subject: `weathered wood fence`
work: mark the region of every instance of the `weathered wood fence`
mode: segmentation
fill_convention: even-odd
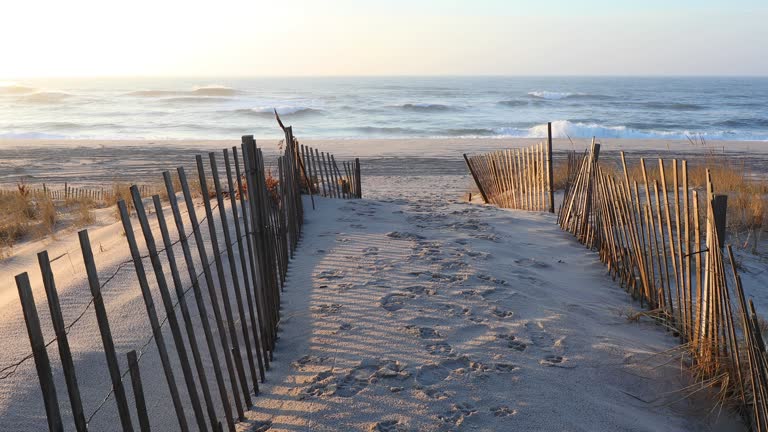
[[[200,214],[184,167],[178,167],[176,180],[168,170],[162,175],[169,206],[165,207],[157,193],[148,200],[139,186],[130,187],[131,206],[121,199],[117,204],[131,259],[123,264],[134,267],[165,379],[180,430],[234,431],[237,420],[243,420],[273,359],[280,319],[280,300],[290,261],[300,240],[304,218],[302,190],[330,197],[360,198],[360,163],[344,164],[343,176],[332,155],[323,154],[325,161],[319,163],[318,150],[298,145],[289,126],[285,128],[285,152],[277,159],[278,176],[275,182],[265,167],[263,154],[252,136],[243,136],[240,154],[237,147],[195,158],[204,214]],[[122,430],[133,431],[136,423],[141,431],[149,430],[149,415],[144,393],[157,391],[159,383],[142,383],[141,374],[142,350],[127,352],[128,370],[121,370],[102,291],[113,278],[100,279],[87,229],[79,232],[80,247],[93,300],[82,314],[92,305],[96,316],[111,383],[108,395],[93,413],[84,411],[67,333],[76,322],[65,324],[48,253],[40,252],[38,259],[56,339],[45,342],[28,273],[20,273],[16,281],[39,379],[49,430],[58,432],[71,422],[77,431],[87,431],[89,423],[113,394]],[[52,374],[54,365],[45,348],[56,340],[72,418],[63,418]],[[134,401],[130,402],[123,380],[129,373]],[[191,285],[182,284],[181,268],[186,268]],[[162,300],[156,303],[150,285],[156,286]],[[170,326],[171,341],[164,339],[163,326]],[[176,380],[180,372],[185,391],[180,391]],[[161,323],[156,307],[162,307],[166,317]],[[194,305],[187,304],[187,292],[194,294]],[[176,228],[178,240],[172,241],[171,226]],[[215,378],[213,386],[208,381],[211,368]],[[219,172],[220,160],[224,161],[225,173]],[[202,359],[211,358],[210,370]],[[188,216],[182,217],[181,200]],[[175,256],[180,243],[182,258]],[[199,316],[199,324],[193,324],[193,316]],[[129,207],[136,212],[132,219]],[[170,358],[175,352],[178,362]]]
[[[649,175],[644,158],[639,160],[642,179],[631,179],[623,152],[621,156],[623,175],[616,176],[599,164],[600,144],[594,144],[583,156],[569,155],[569,181],[558,217],[559,224],[589,248],[597,251],[614,279],[618,279],[623,287],[650,310],[648,314],[677,335],[693,363],[694,375],[702,388],[711,388],[720,393],[721,400],[736,401],[754,431],[768,431],[768,362],[760,328],[752,301],[747,305],[731,247],[725,245],[725,220],[727,196],[718,194],[708,172],[706,190],[700,192],[689,187],[687,161],[658,159],[658,170]]]
[[[116,194],[114,188],[110,187],[106,188],[102,187],[74,187],[65,182],[62,186],[52,186],[45,183],[39,186],[32,187],[0,188],[0,196],[13,195],[21,193],[28,194],[34,196],[47,196],[54,200],[75,200],[86,199],[98,202],[105,203],[114,202]],[[159,189],[149,185],[137,185],[143,195],[151,195],[160,193]]]
[[[501,150],[479,155],[468,156],[464,153],[464,159],[485,203],[489,203],[505,208],[539,211],[548,211],[554,213],[554,200],[552,154],[551,122],[548,129],[549,133],[546,143],[540,143],[529,147]]]
[[[295,148],[299,151],[297,156],[303,166],[301,171],[303,183],[311,193],[326,197],[341,198],[362,198],[360,170],[360,162],[358,157],[353,161],[342,161],[340,170],[334,155],[319,151],[309,146],[299,145]]]

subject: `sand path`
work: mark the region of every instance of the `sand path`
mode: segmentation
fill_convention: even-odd
[[[393,431],[496,430],[611,430],[662,431],[709,430],[713,419],[694,420],[697,408],[688,402],[666,405],[673,398],[658,399],[659,394],[685,386],[685,376],[669,357],[651,355],[673,347],[675,340],[650,322],[629,322],[619,313],[631,305],[626,294],[611,281],[596,257],[556,228],[553,215],[513,212],[425,197],[406,200],[320,202],[318,210],[309,216],[305,233],[285,289],[280,337],[270,377],[251,414],[255,430],[290,431],[336,431],[359,430]]]

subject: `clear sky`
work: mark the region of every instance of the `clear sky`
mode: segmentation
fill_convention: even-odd
[[[63,76],[139,76],[430,75],[768,75],[768,0],[630,0],[394,0],[378,1],[356,0],[130,0],[4,0],[0,5],[0,78]]]

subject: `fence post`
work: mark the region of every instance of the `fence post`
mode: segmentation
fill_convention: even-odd
[[[243,176],[241,172],[237,149],[237,146],[232,146],[234,167],[237,180],[237,185],[239,193],[239,200],[242,211],[242,217],[246,238],[247,254],[252,286],[258,314],[259,331],[261,336],[260,341],[262,345],[262,353],[266,370],[270,369],[268,353],[271,345],[271,335],[267,332],[266,322],[268,319],[266,294],[264,285],[262,284],[261,269],[257,268],[256,255],[257,251],[254,251],[254,233],[252,230],[252,226],[249,222],[249,212],[252,219],[253,215],[246,205],[245,196],[250,193],[243,188]]]
[[[237,270],[237,265],[233,251],[233,246],[225,204],[215,156],[214,152],[209,152],[209,158],[219,212],[221,226],[223,231],[225,247],[235,296],[235,301],[240,320],[243,342],[253,384],[253,390],[256,396],[259,392],[258,380],[253,358],[253,352],[251,345],[240,282]],[[254,343],[256,346],[258,359],[261,358],[258,348],[257,336],[254,333]],[[243,280],[247,279],[247,270],[242,268]],[[223,295],[224,300],[229,302],[229,295]],[[263,367],[259,364],[261,373],[263,373]],[[232,207],[232,212],[236,211],[236,207]],[[238,223],[234,219],[233,223]]]
[[[24,317],[34,358],[45,407],[49,431],[54,432],[63,431],[63,426],[48,356],[29,280],[28,274],[25,272],[15,277]]]
[[[227,180],[227,185],[229,189],[230,201],[235,229],[236,241],[238,249],[238,253],[243,279],[243,290],[245,291],[249,317],[254,338],[254,343],[258,361],[261,381],[265,382],[264,356],[261,348],[262,344],[259,337],[259,329],[261,329],[261,325],[257,323],[257,314],[255,313],[254,306],[258,307],[258,299],[254,300],[248,272],[247,260],[243,243],[243,236],[240,224],[240,220],[237,201],[232,174],[232,170],[227,149],[224,149],[223,153],[224,157]]]
[[[223,262],[221,256],[221,252],[211,205],[210,194],[206,192],[203,195],[203,199],[214,263],[221,293],[221,298],[225,313],[227,327],[229,331],[233,352],[237,354],[233,359],[241,386],[242,393],[247,407],[252,406],[248,384],[242,368],[242,358],[239,343],[235,326],[235,320],[232,311],[229,293],[229,289],[224,272]],[[196,156],[197,167],[200,185],[203,191],[208,191],[207,181],[201,154]],[[213,290],[213,283],[211,287]]]
[[[356,180],[357,194],[357,198],[362,198],[361,177],[361,167],[359,158],[355,158],[355,166]]]
[[[553,154],[552,131],[552,123],[548,121],[547,134],[547,167],[548,175],[549,197],[549,212],[554,214],[554,209],[555,205],[554,200],[554,195]]]
[[[127,358],[130,374],[134,397],[136,405],[140,429],[141,432],[150,432],[150,426],[143,389],[140,373],[137,355],[135,349],[127,353]]]
[[[211,306],[214,312],[214,316],[222,346],[225,363],[229,377],[237,413],[239,419],[243,419],[244,415],[238,382],[235,373],[228,342],[226,330],[219,307],[218,297],[216,293],[207,252],[200,228],[193,199],[183,167],[178,167],[177,170],[183,193],[199,256],[211,302]],[[201,182],[201,190],[204,191],[203,196],[207,196],[207,187],[205,182]],[[190,277],[193,281],[197,281],[197,276],[190,273]],[[180,236],[186,236],[186,234],[180,231]],[[181,227],[177,219],[177,227]]]
[[[178,321],[163,267],[159,256],[156,243],[141,196],[137,188],[133,185],[130,189],[135,210],[145,242],[158,287],[171,331],[173,341],[179,358],[183,376],[191,402],[198,428],[202,431],[207,431],[205,419],[195,382],[192,373],[189,359],[181,332],[181,327]],[[145,281],[147,277],[142,264],[142,271]],[[132,232],[126,236],[134,237],[134,233]]]
[[[727,205],[728,196],[719,194],[713,196],[713,208],[715,227],[717,235],[718,246],[722,249],[725,244],[726,227]]]
[[[71,406],[77,432],[83,432],[87,431],[87,424],[85,418],[74,366],[66,332],[66,328],[62,314],[59,300],[47,251],[38,253],[38,260],[41,271],[52,321],[54,328]]]
[[[82,253],[90,289],[93,299],[94,309],[96,314],[105,354],[120,418],[123,431],[133,431],[131,417],[124,388],[109,324],[101,292],[101,288],[89,238],[87,230],[83,230],[78,233]]]
[[[188,275],[191,281],[200,319],[213,367],[219,393],[225,413],[228,430],[234,432],[235,429],[231,407],[212,332],[210,326],[206,303],[204,299],[191,253],[188,239],[178,204],[170,173],[165,171],[163,177],[170,205],[183,253]],[[179,179],[187,194],[189,193],[188,186],[184,187],[186,180],[184,176],[183,168],[179,168]],[[196,215],[190,213],[190,219],[193,225],[193,230],[197,230],[197,220]],[[201,265],[207,270],[207,262],[203,261]],[[162,231],[163,224],[159,224]],[[236,387],[234,391],[237,394]]]
[[[479,179],[468,158],[466,154],[463,154],[464,159],[471,174],[476,184],[485,203],[489,202],[486,194]]]
[[[179,425],[182,431],[188,431],[189,429],[168,355],[164,339],[157,315],[141,256],[129,216],[127,206],[124,200],[120,200],[117,204],[138,280],[153,334],[160,357],[166,380],[169,389]],[[133,186],[130,191],[134,196],[134,204],[136,204],[136,197],[139,193],[137,188]],[[190,392],[195,390],[191,388]]]
[[[212,430],[216,430],[217,426],[217,419],[203,362],[200,353],[194,326],[189,311],[185,296],[186,296],[179,273],[175,255],[161,201],[159,195],[153,195],[153,201],[156,217],[160,231],[179,306],[181,311],[185,326],[188,340],[197,372]]]

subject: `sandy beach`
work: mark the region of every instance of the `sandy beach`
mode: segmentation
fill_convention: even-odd
[[[181,164],[193,165],[194,154],[241,145],[239,140],[41,140],[0,139],[0,187],[13,187],[23,177],[31,184],[60,184],[67,181],[71,185],[104,185],[119,181],[150,182],[159,177],[158,173]],[[466,176],[466,167],[461,157],[463,153],[481,153],[498,149],[523,147],[542,141],[534,138],[475,138],[425,139],[307,139],[300,142],[334,153],[339,158],[361,157],[366,176],[445,175]],[[756,172],[763,172],[768,162],[768,143],[760,141],[710,141],[705,149],[686,140],[620,139],[597,139],[603,143],[602,155],[615,158],[621,150],[634,158],[702,158],[713,154],[729,158]],[[567,151],[583,152],[591,142],[586,139],[554,139],[553,144],[555,160],[562,159]],[[277,153],[278,139],[257,139],[257,143],[264,151],[268,161]]]
[[[743,430],[739,420],[727,412],[713,409],[707,397],[679,398],[681,390],[692,383],[674,356],[675,338],[650,321],[627,319],[639,306],[607,276],[597,257],[557,227],[552,214],[506,210],[459,202],[472,186],[460,153],[526,145],[532,140],[492,140],[306,141],[345,157],[359,155],[363,161],[363,200],[317,199],[314,211],[305,196],[306,229],[285,286],[278,344],[273,365],[242,430],[317,431],[569,430],[612,431]],[[1,177],[10,184],[20,174],[38,180],[86,185],[109,184],[114,180],[159,181],[159,171],[193,163],[193,154],[239,144],[235,141],[165,142],[114,142],[3,141]],[[63,231],[50,238],[20,243],[0,268],[0,331],[5,349],[0,353],[0,367],[14,364],[29,350],[12,276],[35,267],[35,252],[46,248],[51,256],[67,323],[87,306],[88,296],[74,231]],[[163,381],[147,321],[132,319],[145,313],[132,270],[124,267],[125,241],[111,209],[98,210],[91,234],[102,275],[114,277],[104,292],[119,353],[145,345],[142,372],[146,383]],[[0,385],[0,430],[34,430],[45,423],[32,361],[22,362]],[[95,320],[90,314],[73,328],[71,339],[87,413],[99,407],[109,387]],[[648,155],[696,154],[687,142],[604,140],[605,148]],[[147,401],[156,430],[174,430],[174,418],[158,414],[173,409],[163,385]],[[745,259],[745,286],[761,305],[768,305],[758,288],[766,279],[760,259]],[[759,143],[720,143],[730,155],[748,156],[758,164],[768,153]],[[111,401],[91,421],[92,430],[112,430],[116,412]],[[36,296],[44,296],[39,279],[32,278]],[[277,148],[277,141],[259,141],[266,151]],[[566,151],[572,144],[558,139],[556,149]],[[60,374],[55,374],[57,386],[65,387]],[[49,319],[41,306],[42,321]]]

